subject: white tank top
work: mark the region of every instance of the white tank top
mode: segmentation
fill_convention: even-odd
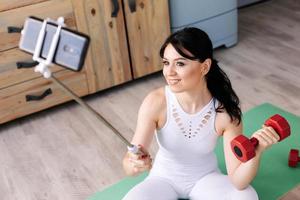
[[[165,86],[165,92],[167,108],[167,117],[165,125],[161,129],[157,130],[156,137],[159,147],[160,147],[155,159],[153,170],[153,174],[165,174],[176,175],[171,171],[175,172],[180,169],[184,169],[185,175],[192,175],[196,173],[198,174],[197,178],[217,169],[217,160],[214,151],[217,141],[218,135],[215,129],[215,121],[216,113],[215,109],[218,105],[218,101],[214,98],[198,112],[194,114],[189,114],[184,111],[178,101],[174,93],[170,90],[169,86]],[[159,170],[162,173],[158,173]]]

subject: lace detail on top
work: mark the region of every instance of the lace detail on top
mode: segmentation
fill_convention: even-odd
[[[196,137],[199,132],[200,132],[202,128],[206,126],[212,115],[213,107],[210,107],[208,111],[207,110],[203,117],[196,121],[197,125],[195,126],[193,126],[193,124],[192,120],[188,120],[188,125],[184,126],[183,127],[182,117],[180,114],[180,113],[174,104],[171,104],[171,111],[172,115],[171,115],[176,123],[179,129],[184,136],[188,138]],[[210,101],[209,105],[211,103]]]

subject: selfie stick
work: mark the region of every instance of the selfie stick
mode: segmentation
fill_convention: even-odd
[[[68,94],[79,104],[107,126],[126,144],[129,151],[136,154],[140,152],[137,146],[132,144],[116,129],[102,116],[96,111],[86,103],[72,91],[60,81],[52,75],[51,71],[49,70],[49,66],[53,65],[53,59],[55,51],[57,47],[60,35],[61,28],[65,26],[63,17],[59,17],[57,21],[54,21],[48,18],[43,21],[42,27],[40,31],[35,49],[33,56],[33,60],[38,62],[39,64],[35,67],[34,72],[40,72],[45,78],[50,79],[54,82],[64,91]],[[58,25],[58,27],[53,37],[47,57],[44,59],[40,56],[44,39],[45,39],[46,27],[48,22],[54,23]]]

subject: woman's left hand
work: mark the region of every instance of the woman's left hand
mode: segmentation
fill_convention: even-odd
[[[279,136],[276,132],[272,127],[263,125],[262,129],[259,130],[255,132],[252,136],[252,137],[256,137],[254,138],[258,139],[259,143],[256,149],[256,154],[260,154],[261,153],[270,147],[274,144],[275,144],[279,141],[280,137]]]

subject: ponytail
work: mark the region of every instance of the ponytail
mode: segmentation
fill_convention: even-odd
[[[239,106],[240,102],[238,97],[233,89],[230,81],[228,77],[224,71],[219,67],[218,62],[217,60],[213,59],[212,58],[212,63],[210,69],[210,70],[206,75],[207,86],[209,90],[213,97],[215,97],[220,103],[220,104],[216,109],[217,112],[221,112],[225,109],[229,115],[232,121],[237,120],[239,125],[241,121],[242,112]]]

